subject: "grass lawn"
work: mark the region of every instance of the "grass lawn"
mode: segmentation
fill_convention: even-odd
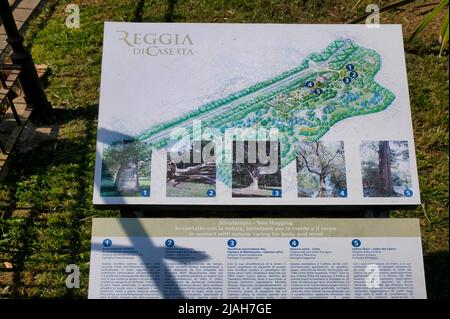
[[[92,197],[103,28],[103,21],[199,22],[342,23],[365,12],[366,0],[353,11],[354,1],[301,0],[297,1],[283,0],[229,1],[191,0],[176,1],[170,0],[103,0],[99,1],[79,0],[81,16],[81,29],[69,29],[65,27],[65,6],[73,1],[51,0],[32,24],[26,35],[26,45],[31,50],[36,63],[47,63],[52,69],[45,92],[57,111],[47,123],[56,124],[59,130],[57,139],[47,141],[27,152],[14,155],[12,167],[7,179],[0,186],[0,297],[87,297],[91,221],[92,217],[119,217],[119,211],[102,211],[92,208]],[[411,43],[405,43],[407,65],[418,163],[423,205],[415,210],[391,212],[391,216],[421,218],[428,298],[448,298],[448,101],[449,97],[448,56],[438,59],[439,46],[437,40],[439,24],[434,23]],[[409,35],[422,17],[413,12],[414,3],[405,9],[382,16],[381,23],[403,23],[405,37]],[[80,289],[66,289],[65,284],[65,267],[69,264],[79,264],[82,272]],[[6,269],[4,261],[12,263],[13,269]],[[381,6],[389,1],[380,1]]]

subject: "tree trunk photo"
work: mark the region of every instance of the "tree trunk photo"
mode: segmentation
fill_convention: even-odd
[[[320,182],[319,197],[326,197],[327,193],[325,178],[326,176],[324,174],[320,174],[319,176]]]
[[[115,184],[115,190],[120,193],[134,193],[139,191],[138,167],[138,162],[125,162],[127,163],[122,163],[117,174]]]
[[[390,149],[388,141],[379,141],[379,152],[378,150],[379,157],[379,174],[381,185],[379,185],[381,193],[385,194],[390,195],[394,193],[391,168],[390,163]]]
[[[258,182],[259,180],[258,176],[255,176],[251,175],[252,181],[251,185],[249,187],[252,191],[256,191],[259,190]]]

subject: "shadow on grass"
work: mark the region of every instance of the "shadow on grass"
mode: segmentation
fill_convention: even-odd
[[[145,2],[145,0],[139,0],[139,1],[136,6],[133,19],[132,22],[142,22],[143,13],[143,9]]]
[[[37,230],[33,225],[34,220],[42,213],[58,214],[64,212],[69,215],[60,216],[65,225],[60,226],[70,230],[67,238],[57,239],[61,246],[55,249],[60,250],[62,246],[68,245],[68,258],[66,263],[60,265],[61,277],[65,277],[65,268],[67,264],[77,264],[81,263],[80,256],[85,250],[82,245],[81,220],[87,217],[93,211],[91,199],[91,188],[93,184],[93,163],[95,151],[96,121],[98,109],[98,105],[94,104],[82,108],[70,110],[55,109],[51,116],[37,125],[47,122],[60,127],[76,120],[75,126],[79,123],[85,127],[76,130],[76,138],[65,138],[46,141],[26,152],[16,152],[12,154],[10,171],[4,183],[11,195],[10,202],[3,211],[3,219],[8,218],[12,216],[14,210],[20,208],[20,203],[27,202],[26,209],[31,212],[23,220],[17,241],[19,247],[11,247],[14,270],[14,277],[12,291],[13,297],[24,297],[23,271],[33,272],[33,269],[26,269],[26,259],[33,254],[33,243],[38,241]],[[77,290],[67,288],[64,297],[75,297],[81,293]],[[68,185],[73,188],[70,195],[64,187]],[[52,176],[52,172],[61,173],[61,176]],[[47,262],[52,263],[52,259]]]
[[[174,22],[175,18],[174,14],[174,10],[177,3],[177,0],[167,0],[167,9],[165,15],[165,22]]]
[[[23,273],[25,269],[25,262],[27,257],[30,253],[33,239],[36,235],[33,226],[34,219],[36,218],[36,214],[33,211],[25,220],[22,225],[21,234],[19,238],[19,242],[21,243],[20,249],[17,250],[12,259],[14,266],[13,284],[12,289],[12,297],[17,298],[22,297],[22,293],[21,289],[23,286],[24,277],[23,279]]]
[[[92,204],[91,202],[86,200],[86,197],[90,198],[89,186],[88,182],[92,185],[93,181],[89,181],[85,178],[79,178],[76,200],[69,209],[72,215],[71,218],[72,224],[71,226],[72,232],[70,240],[71,253],[70,260],[70,264],[79,264],[80,258],[80,254],[82,250],[80,231],[80,220],[85,217],[85,211],[88,211]],[[82,139],[79,143],[79,147],[85,150],[80,157],[79,166],[79,174],[85,174],[90,170],[90,162],[91,160],[89,156],[90,144],[95,142],[96,125],[95,124],[96,112],[92,112],[92,106],[86,110],[89,112],[87,114],[85,130],[85,139]],[[74,297],[74,292],[77,290],[67,288],[65,297]],[[98,111],[98,106],[95,104],[95,110]]]

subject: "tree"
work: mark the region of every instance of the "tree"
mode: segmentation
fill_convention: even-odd
[[[115,191],[120,193],[125,192],[133,192],[139,190],[139,166],[141,162],[149,162],[150,156],[150,147],[142,141],[134,140],[125,140],[121,143],[113,144],[104,151],[103,158],[104,164],[109,171],[112,172],[112,176],[115,177],[114,187]]]
[[[216,174],[215,154],[214,143],[210,141],[193,141],[193,142],[182,146],[178,149],[170,151],[167,155],[167,179],[175,182],[174,186],[184,182],[188,182],[210,184],[215,184]]]
[[[260,183],[264,186],[281,186],[280,161],[280,154],[279,143],[274,141],[269,142],[267,141],[242,141],[240,142],[234,142],[233,167],[233,184],[235,184],[237,188],[244,188],[243,186],[250,185],[246,188],[252,192],[257,192],[260,188]]]
[[[318,178],[319,182],[319,197],[324,197],[328,196],[326,182],[328,180],[332,177],[337,180],[337,175],[341,175],[345,176],[344,151],[344,147],[343,142],[327,143],[319,141],[315,141],[313,142],[304,142],[300,144],[297,149],[297,168],[298,172],[304,169]]]
[[[382,193],[389,195],[390,194],[395,194],[392,181],[391,162],[391,153],[388,141],[379,141],[378,145],[379,167],[379,176],[381,181]]]
[[[365,142],[362,148],[364,159],[362,163],[363,175],[363,185],[368,196],[401,196],[395,188],[397,186],[408,186],[411,182],[410,174],[408,145],[407,141],[380,141],[376,142]]]
[[[315,192],[319,187],[319,183],[317,179],[314,175],[309,174],[305,174],[301,176],[298,176],[298,193],[299,197],[314,197]]]

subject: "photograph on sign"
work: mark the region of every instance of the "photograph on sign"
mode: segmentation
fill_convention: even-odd
[[[215,196],[216,173],[216,163],[214,153],[214,144],[210,141],[195,141],[192,143],[182,143],[173,145],[167,155],[167,182],[166,187],[167,197],[211,197]]]
[[[344,146],[343,142],[336,142],[317,141],[313,142],[302,142],[297,147],[297,153],[298,191],[299,197],[347,197],[346,186],[346,179],[344,150]]]
[[[232,187],[233,197],[281,197],[281,177],[280,152],[279,143],[275,141],[235,141],[233,148],[232,181]]]
[[[122,142],[109,145],[103,154],[101,181],[101,196],[106,197],[115,197],[150,196],[151,154],[151,150],[149,146],[141,141],[129,140],[125,140]]]
[[[408,141],[371,141],[369,142],[363,142],[361,146],[362,167],[363,179],[364,196],[371,197],[386,197],[390,196],[395,197],[407,196],[408,197],[412,196],[411,185],[411,175],[409,162]]]

